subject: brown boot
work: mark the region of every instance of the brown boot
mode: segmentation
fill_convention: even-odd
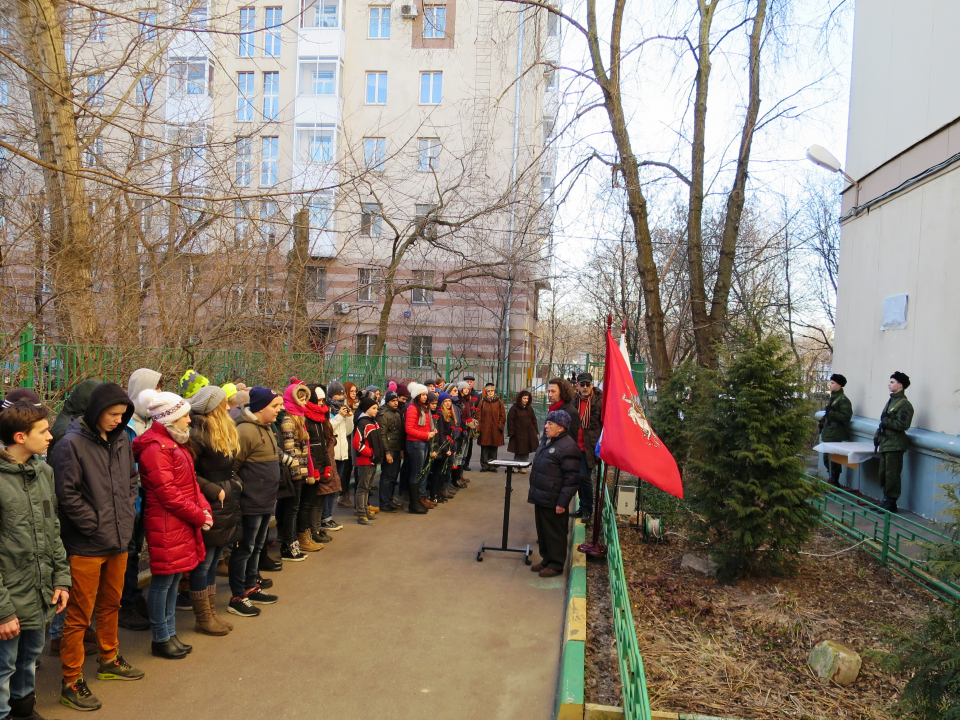
[[[211,612],[215,621],[225,627],[228,631],[232,631],[235,627],[230,622],[222,618],[217,614],[215,601],[216,589],[216,585],[208,586],[206,591],[207,597]]]
[[[423,505],[429,509],[433,509],[439,504],[431,500],[427,497],[420,497],[420,501]]]
[[[214,615],[211,609],[206,590],[201,591],[190,591],[190,595],[196,620],[195,627],[195,631],[199,633],[214,636],[222,636],[228,634],[229,630],[221,623],[217,623],[214,619]]]
[[[323,544],[317,543],[313,540],[312,532],[308,530],[298,534],[298,538],[300,550],[304,552],[315,552],[320,550],[324,547]]]

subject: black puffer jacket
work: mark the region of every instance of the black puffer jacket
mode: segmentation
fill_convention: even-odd
[[[67,554],[94,557],[125,553],[133,533],[139,479],[126,426],[135,408],[123,389],[114,383],[103,383],[93,391],[83,417],[73,420],[58,445],[53,460],[56,492],[61,522],[61,537]],[[100,413],[115,405],[125,405],[126,409],[118,426],[107,434],[105,441],[95,429]]]
[[[576,441],[565,431],[554,438],[545,438],[537,449],[530,472],[530,488],[527,502],[543,507],[553,508],[558,506],[567,508],[580,485],[580,452]]]
[[[221,547],[233,544],[241,539],[242,534],[240,504],[241,487],[234,473],[232,457],[212,448],[205,427],[207,420],[206,415],[192,414],[192,422],[190,432],[192,444],[196,454],[194,463],[198,484],[202,493],[210,504],[213,521],[212,529],[201,531],[205,547]],[[225,493],[223,501],[218,498],[221,490]]]

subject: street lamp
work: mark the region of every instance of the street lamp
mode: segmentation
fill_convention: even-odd
[[[849,183],[855,187],[856,196],[855,199],[855,208],[859,206],[859,195],[860,187],[859,183],[842,169],[840,161],[831,153],[820,145],[813,145],[808,148],[806,155],[807,159],[820,167],[835,173],[840,173]]]

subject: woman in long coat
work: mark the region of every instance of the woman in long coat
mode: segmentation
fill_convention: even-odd
[[[497,449],[504,445],[504,428],[506,420],[506,413],[504,405],[497,395],[495,387],[492,383],[488,383],[484,388],[484,394],[478,405],[479,433],[479,444],[481,448],[481,472],[497,472],[497,468],[488,464],[497,458]]]
[[[509,438],[508,451],[514,454],[514,459],[518,461],[527,461],[531,453],[535,452],[539,444],[539,429],[535,412],[532,407],[532,394],[526,390],[522,390],[517,394],[515,402],[508,413],[507,422],[507,430]],[[526,470],[519,470],[521,474]]]

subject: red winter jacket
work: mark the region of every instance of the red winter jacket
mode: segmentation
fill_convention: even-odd
[[[431,412],[427,411],[424,424],[420,424],[420,413],[415,404],[411,401],[406,410],[405,423],[405,428],[407,441],[429,441],[432,428]]]
[[[205,556],[205,549],[200,529],[206,520],[203,510],[210,511],[210,506],[197,484],[193,459],[187,450],[174,441],[161,423],[154,423],[146,432],[133,441],[133,451],[139,465],[139,471],[145,498],[144,521],[146,540],[149,550],[151,572],[161,576],[193,570]]]

